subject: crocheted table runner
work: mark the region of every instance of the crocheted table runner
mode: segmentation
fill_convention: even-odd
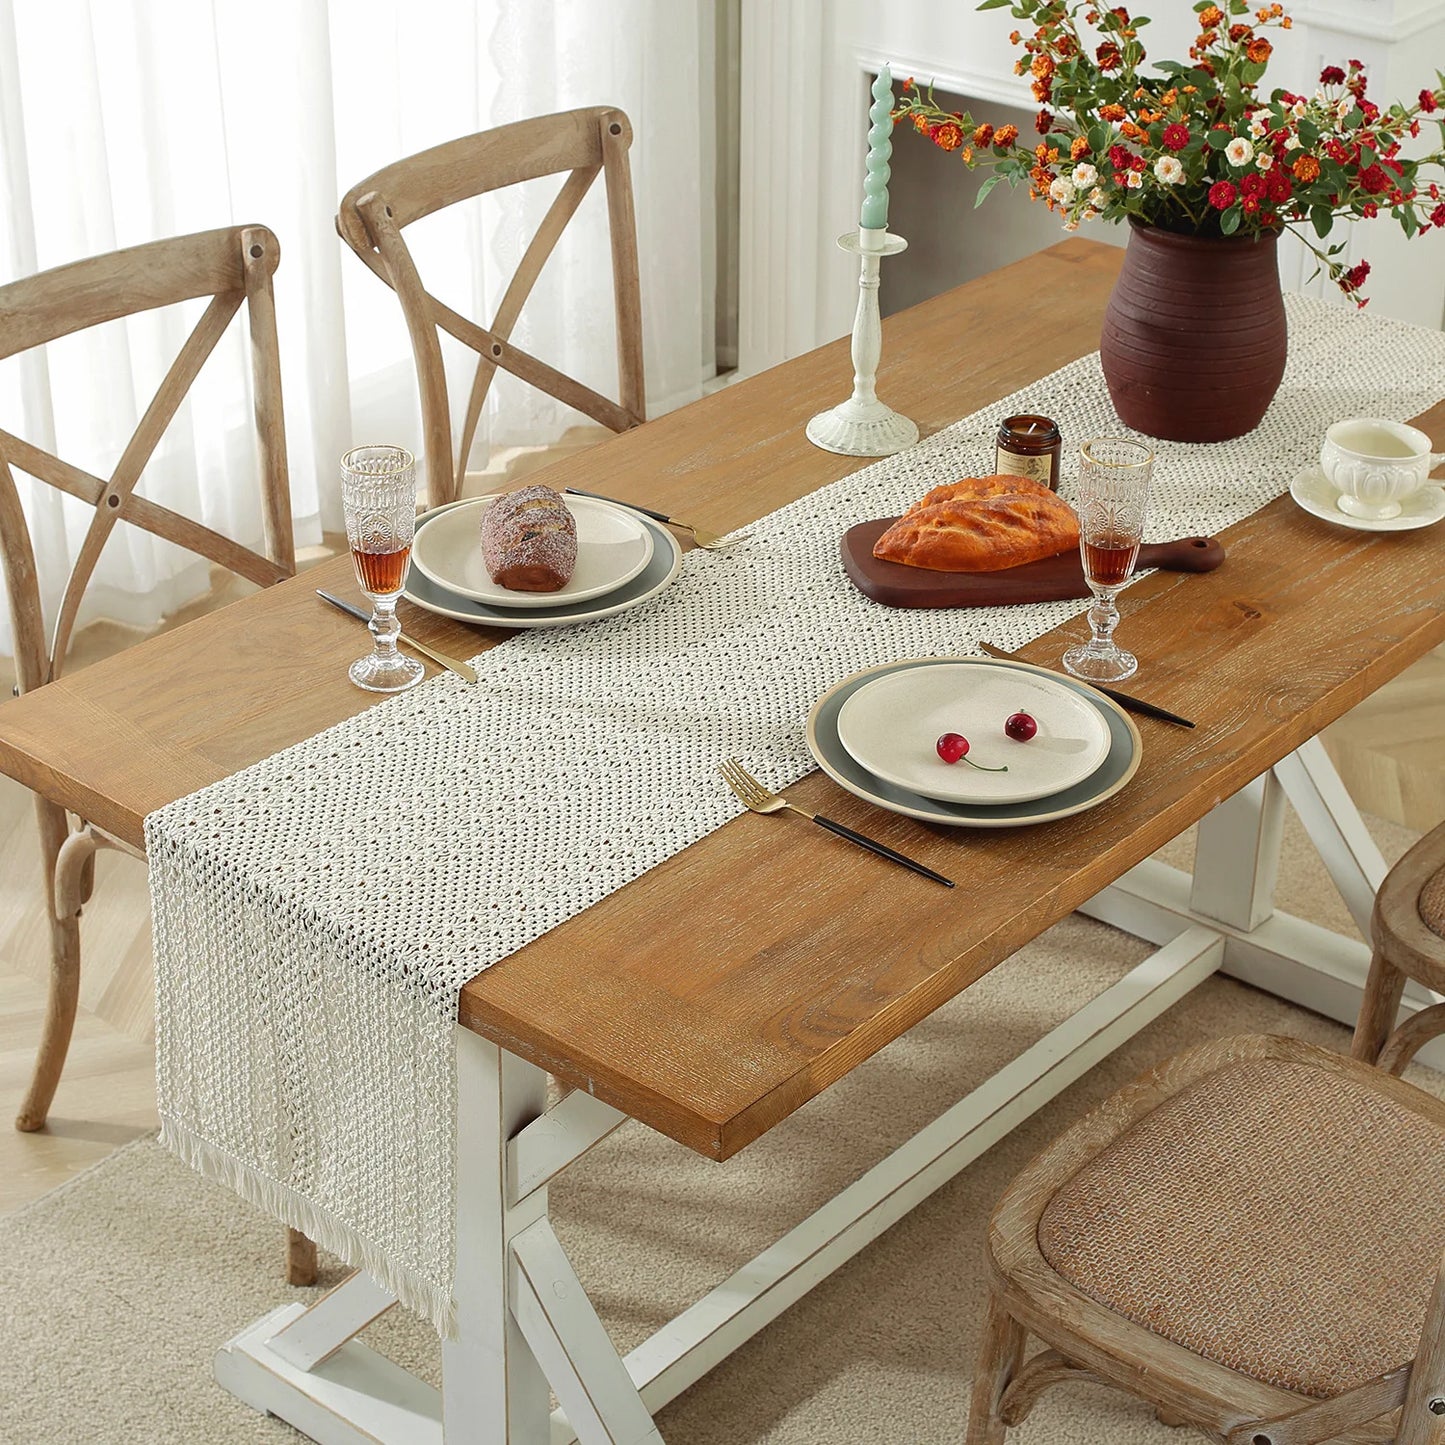
[[[1094,354],[896,454],[774,512],[733,552],[691,551],[678,582],[643,608],[585,626],[519,634],[476,659],[480,687],[445,674],[151,815],[146,821],[157,981],[158,1087],[163,1140],[184,1158],[376,1278],[447,1334],[453,1324],[454,1018],[464,982],[728,821],[742,810],[714,773],[719,760],[734,755],[774,787],[794,782],[812,767],[803,724],[815,698],[848,673],[903,656],[965,654],[981,638],[1016,649],[1086,608],[1085,601],[950,611],[894,611],[863,598],[842,575],[838,538],[854,522],[898,513],[933,485],[992,470],[993,437],[1001,417],[1024,410],[1052,415],[1071,442],[1120,431]],[[1445,335],[1290,297],[1290,368],[1264,423],[1246,438],[1210,446],[1159,443],[1148,539],[1215,533],[1276,497],[1315,454],[1326,425],[1348,414],[1410,419],[1445,394]]]

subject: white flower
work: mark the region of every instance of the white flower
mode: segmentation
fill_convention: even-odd
[[[1254,148],[1251,142],[1243,137],[1235,137],[1225,148],[1225,155],[1229,163],[1235,167],[1241,167],[1246,165],[1254,158]]]
[[[1088,201],[1091,207],[1101,209],[1108,204],[1108,196],[1102,187],[1096,187],[1090,193],[1088,197]]]
[[[1354,103],[1353,99],[1347,98],[1342,98],[1337,102],[1335,107],[1336,115],[1342,119],[1350,114],[1354,107]]]
[[[1079,221],[1076,219],[1070,219],[1064,223],[1063,229],[1067,232],[1076,232],[1079,228]]]
[[[1308,107],[1306,102],[1302,99],[1294,102],[1290,109],[1292,115],[1296,118],[1301,118],[1307,113]]]
[[[1098,173],[1093,165],[1086,163],[1081,163],[1074,168],[1071,179],[1074,185],[1080,189],[1088,188],[1094,185],[1098,178]]]
[[[1257,168],[1261,171],[1268,171],[1274,165],[1273,156],[1267,152],[1261,152],[1256,158],[1255,163]]]
[[[1142,174],[1136,171],[1130,171],[1127,176],[1126,181],[1127,188],[1136,189],[1141,187],[1143,183]]]
[[[1063,177],[1058,177],[1050,184],[1049,193],[1051,198],[1062,205],[1069,205],[1074,198],[1075,191],[1070,181]]]
[[[1256,116],[1251,122],[1249,128],[1251,136],[1257,139],[1263,137],[1269,129],[1268,120],[1262,116]]]
[[[1178,185],[1184,180],[1185,174],[1184,167],[1177,157],[1169,155],[1159,157],[1154,166],[1154,172],[1159,181],[1167,185]]]
[[[1091,221],[1098,218],[1100,212],[1091,205],[1087,207],[1081,214],[1082,221]]]
[[[1293,150],[1300,149],[1302,144],[1298,136],[1292,133],[1284,140],[1284,148],[1287,150]]]

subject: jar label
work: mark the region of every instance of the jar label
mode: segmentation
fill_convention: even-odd
[[[1032,456],[1016,454],[999,447],[996,451],[996,470],[998,474],[1020,476],[1033,480],[1047,487],[1051,485],[1052,457],[1047,453]]]

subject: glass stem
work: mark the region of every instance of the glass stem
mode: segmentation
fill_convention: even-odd
[[[374,655],[388,658],[398,656],[397,643],[401,630],[396,614],[397,594],[373,596],[373,613],[368,625],[374,640]]]
[[[1120,617],[1113,589],[1093,589],[1095,598],[1087,614],[1092,631],[1091,648],[1108,650],[1112,648],[1112,636]]]

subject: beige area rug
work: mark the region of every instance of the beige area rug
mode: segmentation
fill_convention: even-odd
[[[217,1345],[282,1300],[310,1296],[280,1284],[281,1230],[223,1190],[190,1174],[147,1138],[0,1223],[0,1437],[12,1445],[46,1442],[287,1442],[300,1438],[284,1423],[251,1412],[212,1383],[209,1358]],[[620,1349],[624,1352],[1144,956],[1145,946],[1100,924],[1070,918],[726,1166],[710,1163],[635,1125],[618,1131],[571,1172],[552,1194],[557,1229]],[[926,1202],[658,1416],[668,1445],[954,1445],[961,1440],[984,1292],[983,1229],[992,1205],[1021,1165],[1074,1118],[1147,1066],[1195,1042],[1236,1032],[1280,1032],[1343,1048],[1347,1031],[1232,981],[1214,978]],[[1143,1406],[1095,1386],[1052,1390],[1010,1445],[1179,1445],[1198,1436],[1160,1426]],[[1280,906],[1344,931],[1349,920],[1297,832],[1288,840]],[[440,1351],[425,1325],[394,1310],[366,1332],[370,1343],[435,1381]],[[1410,841],[1405,831],[1381,825],[1381,841],[1392,860]],[[1416,1079],[1445,1093],[1445,1078],[1417,1070]]]

